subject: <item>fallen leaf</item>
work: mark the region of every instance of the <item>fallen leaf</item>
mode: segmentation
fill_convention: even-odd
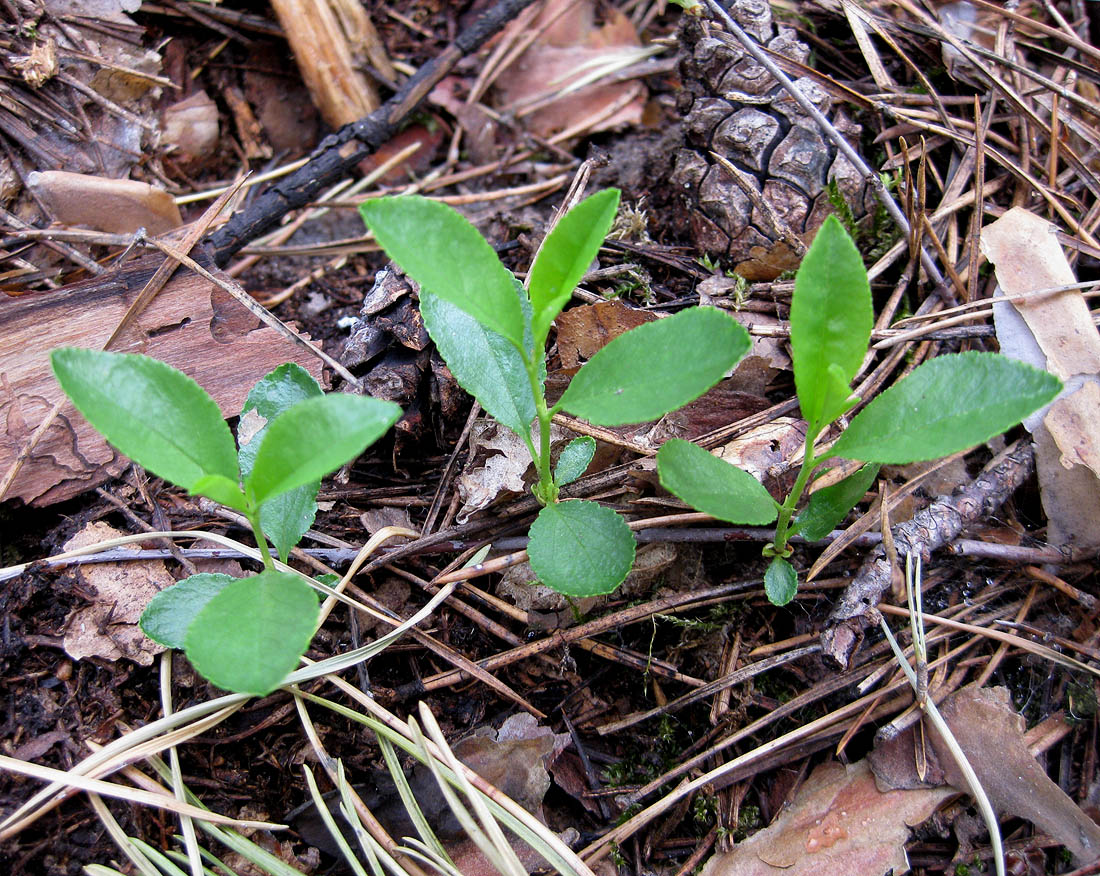
[[[1100,544],[1100,390],[1100,342],[1087,305],[1079,289],[993,305],[998,340],[1004,353],[1055,373],[1066,383],[1066,391],[1049,407],[1024,421],[1035,437],[1036,463],[1044,509],[1048,518],[1048,541],[1054,545],[1094,551]],[[994,265],[999,287],[1004,294],[1012,296],[1074,283],[1076,279],[1050,223],[1018,206],[981,231],[982,250]]]
[[[591,72],[596,66],[640,51],[640,42],[631,21],[618,9],[607,9],[603,27],[595,25],[595,4],[590,0],[555,0],[547,3],[533,25],[527,25],[525,30],[543,30],[540,37],[504,71],[497,81],[497,95],[504,111],[514,113],[538,136],[549,136],[589,119],[596,120],[588,131],[609,130],[623,125],[639,123],[645,106],[646,88],[638,81],[586,85],[578,90],[563,94],[562,90]],[[525,114],[525,107],[539,107]]]
[[[631,329],[656,319],[656,314],[631,307],[621,300],[613,300],[571,308],[561,313],[556,320],[558,352],[564,369],[576,369],[613,339]]]
[[[994,265],[999,286],[1006,295],[1013,296],[1076,283],[1076,279],[1056,236],[1056,228],[1047,221],[1017,206],[981,231],[982,251]],[[1064,381],[1079,377],[1095,380],[1100,374],[1100,338],[1092,321],[1088,306],[1079,289],[1014,301],[1012,305],[1023,318],[1046,359],[1046,368]],[[1086,399],[1074,400],[1075,392],[1059,400],[1074,408],[1080,423],[1067,432],[1052,427],[1052,434],[1070,463],[1088,465],[1100,475],[1100,411]]]
[[[407,182],[419,175],[427,172],[435,163],[437,151],[449,133],[448,128],[438,118],[433,116],[431,125],[415,124],[405,128],[373,152],[358,165],[361,173],[368,174],[388,161],[403,150],[414,144],[418,144],[419,148],[408,158],[389,169],[378,181],[383,183],[396,184]]]
[[[477,103],[471,104],[458,95],[458,90],[465,88],[466,80],[457,76],[449,76],[441,80],[429,95],[429,101],[445,109],[455,118],[465,134],[464,145],[473,164],[478,165],[489,163],[493,158],[497,147],[495,142],[499,124],[486,110],[482,105]]]
[[[482,726],[451,746],[456,757],[473,771],[539,819],[545,821],[542,810],[543,799],[550,785],[548,770],[570,741],[569,734],[555,734],[551,728],[540,726],[532,716],[522,713],[509,717],[498,730],[488,725]],[[425,817],[450,854],[458,872],[467,876],[495,876],[497,872],[463,830],[440,791],[436,780],[427,767],[417,763],[408,778],[413,795]],[[389,774],[381,769],[372,773],[370,785],[356,786],[368,807],[390,835],[396,839],[418,835]],[[340,853],[322,824],[314,806],[310,805],[290,819],[306,841],[334,854]],[[525,843],[508,834],[513,847],[528,873],[545,866],[544,860]],[[339,802],[337,796],[330,794],[325,797],[333,811]],[[568,829],[562,835],[575,839],[576,831]]]
[[[463,504],[455,518],[461,525],[475,512],[489,506],[503,493],[523,493],[528,486],[524,476],[532,465],[531,453],[521,438],[509,429],[491,420],[483,419],[476,422],[470,432],[470,460],[464,472],[456,480],[456,487]],[[571,432],[551,424],[551,437],[552,449],[574,436]]]
[[[217,106],[204,91],[200,90],[189,96],[166,107],[163,114],[162,144],[176,149],[174,156],[186,163],[197,163],[212,155],[218,143],[220,132],[219,112]]]
[[[704,867],[701,876],[763,876],[782,873],[786,876],[849,876],[855,874],[905,873],[910,868],[903,848],[911,827],[927,819],[943,799],[954,793],[947,789],[932,789],[879,791],[866,759],[850,765],[828,763],[816,768],[806,781],[789,808],[782,812],[771,825],[735,846],[730,852],[713,856]]]
[[[657,449],[669,438],[692,440],[764,410],[771,404],[760,394],[740,390],[738,375],[746,360],[742,360],[734,376],[721,382],[699,398],[665,416],[650,430],[646,433],[641,443],[648,448]],[[753,370],[761,360],[753,356],[754,361],[748,365]]]
[[[1100,859],[1100,829],[1047,774],[1030,752],[1026,743],[1024,718],[1012,707],[1006,687],[982,688],[974,684],[961,689],[941,707],[941,713],[973,768],[982,787],[997,811],[1028,820],[1040,830],[1054,837],[1070,851],[1079,867]],[[947,781],[958,789],[966,787],[960,771],[943,741],[933,729],[929,735]]]
[[[320,125],[320,119],[308,91],[298,78],[285,75],[286,55],[285,46],[273,43],[258,43],[250,53],[244,73],[245,95],[248,102],[254,108],[267,140],[278,153],[286,153],[292,158],[307,153],[317,141]]]
[[[66,621],[63,645],[69,656],[76,660],[94,656],[114,662],[125,657],[143,666],[151,665],[154,656],[164,651],[165,647],[147,638],[137,624],[149,601],[161,590],[176,583],[161,559],[113,563],[92,563],[76,567],[77,578],[96,594],[93,602],[73,612]],[[71,550],[125,535],[100,521],[88,525],[64,544],[65,550]]]
[[[182,218],[173,198],[166,192],[148,184],[132,180],[113,179],[64,171],[35,171],[27,175],[27,186],[49,211],[53,219],[65,225],[84,225],[100,231],[124,234],[143,228],[154,237],[182,225]]]
[[[779,417],[774,420],[751,430],[714,451],[716,456],[748,472],[761,481],[772,478],[791,461],[804,445],[806,425],[804,421],[788,417]]]

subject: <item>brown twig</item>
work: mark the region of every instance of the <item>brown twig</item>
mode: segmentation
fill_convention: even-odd
[[[993,513],[1023,482],[1033,469],[1033,459],[1030,441],[1019,441],[996,457],[971,484],[953,496],[942,496],[907,522],[895,526],[892,531],[899,555],[915,553],[927,561],[933,552],[955,538],[964,527]],[[891,570],[883,548],[879,547],[872,551],[832,612],[822,637],[823,653],[842,666],[847,666],[853,653],[862,642],[864,626],[872,622],[870,615],[891,582]]]
[[[323,140],[303,167],[275,183],[209,238],[216,264],[224,266],[238,250],[271,228],[288,212],[305,205],[394,135],[399,125],[427,94],[465,55],[478,48],[533,0],[498,0],[442,53],[424,66],[391,98],[377,110],[364,118],[348,125]]]

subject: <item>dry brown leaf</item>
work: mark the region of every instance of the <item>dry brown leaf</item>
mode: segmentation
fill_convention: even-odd
[[[801,449],[805,443],[806,425],[804,421],[789,417],[779,417],[772,421],[753,429],[714,451],[716,456],[747,471],[762,482],[773,475],[778,467],[784,467]]]
[[[525,475],[532,462],[530,453],[522,439],[509,429],[490,420],[480,420],[472,427],[470,439],[470,462],[463,474],[456,479],[456,487],[463,504],[455,519],[461,524],[474,513],[488,506],[503,493],[522,493],[526,488]],[[551,425],[551,440],[555,445],[573,434],[555,425]]]
[[[769,407],[769,401],[761,393],[744,391],[740,388],[743,366],[752,381],[765,369],[768,373],[775,373],[758,357],[750,357],[752,361],[742,360],[734,376],[721,382],[699,398],[665,416],[644,437],[643,446],[656,449],[671,437],[692,440],[762,411]]]
[[[1056,545],[1090,550],[1100,546],[1100,451],[1100,340],[1083,296],[1075,290],[995,306],[995,319],[1002,350],[1053,372],[1065,382],[1071,391],[1054,401],[1039,424],[1025,421],[1035,436],[1037,469],[1049,526],[1048,541]],[[1011,296],[1074,283],[1076,279],[1049,222],[1017,206],[982,230],[981,249],[995,265],[1000,290]]]
[[[764,876],[769,873],[790,876],[849,876],[853,874],[883,874],[892,869],[897,875],[910,869],[904,850],[910,827],[927,819],[942,800],[954,792],[944,789],[932,789],[879,791],[866,759],[851,765],[827,763],[813,771],[791,805],[772,824],[736,846],[732,851],[712,857],[703,870],[703,876]]]
[[[590,358],[611,340],[627,331],[657,318],[655,314],[631,307],[618,299],[573,308],[561,313],[556,320],[558,350],[564,369],[574,369]]]
[[[982,251],[995,266],[998,283],[1006,295],[1014,296],[1075,283],[1076,278],[1056,237],[1056,228],[1046,220],[1017,206],[981,231]],[[1046,359],[1047,369],[1066,382],[1076,378],[1096,379],[1100,372],[1100,338],[1092,321],[1087,304],[1079,289],[1012,302],[1027,324]],[[1051,413],[1059,408],[1068,409],[1058,422],[1048,425],[1068,464],[1086,464],[1100,476],[1100,409],[1086,396],[1077,399],[1078,391],[1061,399],[1053,406]]]
[[[144,666],[151,665],[154,656],[164,651],[164,647],[147,638],[137,624],[151,597],[176,582],[161,559],[115,563],[89,564],[77,567],[77,576],[85,586],[95,592],[94,601],[72,613],[67,620],[63,643],[66,652],[75,660],[96,656],[113,662],[125,656]],[[64,545],[67,551],[125,535],[100,521],[83,528]]]
[[[1005,687],[983,688],[973,684],[956,691],[939,709],[995,809],[1001,813],[1025,819],[1066,846],[1080,865],[1100,859],[1100,828],[1053,782],[1029,750],[1024,721],[1012,705]],[[879,742],[870,758],[880,789],[919,787],[922,783],[916,777],[914,765],[915,728],[911,728],[889,742]],[[927,782],[944,782],[963,791],[967,786],[957,765],[937,731],[926,724],[924,749],[928,764]]]
[[[174,156],[187,163],[200,161],[212,155],[217,145],[220,133],[219,112],[217,106],[204,91],[200,90],[186,98],[170,105],[164,110],[162,140],[165,145],[176,149]]]
[[[955,694],[940,710],[974,770],[982,787],[998,811],[1026,819],[1061,842],[1073,855],[1078,865],[1088,864],[1100,858],[1100,829],[1047,774],[1031,754],[1025,740],[1025,721],[1011,705],[1006,687],[986,688],[970,685]],[[966,787],[960,772],[940,736],[933,731],[930,737],[947,781],[958,788]]]
[[[589,85],[546,103],[524,117],[523,108],[546,99],[591,71],[594,65],[610,59],[624,50],[637,49],[641,44],[629,18],[617,9],[608,9],[602,28],[595,25],[595,4],[589,0],[550,0],[533,26],[537,29],[547,22],[557,19],[497,80],[498,100],[506,110],[517,113],[531,130],[541,136],[548,136],[574,126],[586,119],[600,119],[589,131],[606,130],[640,122],[646,99],[646,88],[638,81]]]
[[[151,235],[158,235],[181,226],[182,219],[179,209],[171,195],[146,183],[59,171],[45,171],[28,173],[27,186],[50,212],[53,219],[65,225],[84,225],[97,230],[114,233],[132,233],[143,227]]]

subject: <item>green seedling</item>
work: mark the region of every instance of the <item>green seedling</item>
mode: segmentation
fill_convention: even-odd
[[[149,637],[171,648],[183,649],[197,670],[217,686],[238,693],[265,695],[299,664],[320,619],[317,593],[299,576],[277,570],[268,548],[268,536],[282,560],[314,521],[319,480],[356,456],[388,430],[402,413],[394,403],[340,393],[325,395],[310,375],[296,364],[282,365],[263,378],[249,394],[241,419],[239,451],[215,401],[190,378],[162,362],[143,356],[65,347],[52,352],[51,360],[58,382],[80,412],[118,450],[154,474],[194,494],[206,496],[243,514],[249,521],[265,564],[262,573],[242,578],[206,573],[194,575],[162,591],[150,602],[140,622]]]
[[[778,503],[754,477],[693,444],[676,439],[665,443],[658,453],[658,477],[665,488],[700,511],[735,524],[765,525],[776,522],[774,539],[763,549],[770,561],[764,580],[769,599],[779,606],[792,600],[797,588],[797,575],[790,561],[790,538],[797,534],[809,541],[820,540],[841,522],[875,480],[880,464],[900,464],[939,458],[979,444],[1013,426],[1058,395],[1062,385],[1055,376],[999,354],[971,352],[938,356],[914,369],[912,373],[877,396],[847,424],[834,444],[817,454],[814,446],[827,428],[861,402],[849,387],[866,355],[873,321],[872,300],[866,271],[853,241],[836,218],[830,216],[819,230],[796,275],[790,315],[790,335],[795,388],[807,429],[801,467],[792,490]],[[797,517],[800,501],[808,486],[825,471],[824,463],[834,457],[868,463],[837,484],[813,492]]]
[[[416,196],[369,200],[360,207],[364,220],[391,259],[420,285],[421,312],[427,329],[455,378],[489,414],[524,440],[539,476],[532,492],[543,507],[531,527],[528,552],[532,570],[546,585],[572,598],[612,592],[622,582],[633,564],[636,542],[626,522],[612,510],[586,500],[559,501],[559,489],[584,474],[596,450],[593,438],[577,438],[562,451],[552,470],[550,427],[552,416],[562,410],[602,427],[651,421],[697,398],[719,381],[750,348],[747,333],[735,320],[715,308],[693,308],[630,330],[609,343],[578,371],[557,403],[550,404],[545,396],[546,346],[551,326],[594,259],[615,217],[620,192],[605,189],[570,209],[547,237],[531,268],[526,289],[507,269],[475,228],[451,207]]]

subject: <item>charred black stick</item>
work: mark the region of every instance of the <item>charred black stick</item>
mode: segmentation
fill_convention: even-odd
[[[236,214],[208,239],[218,266],[224,266],[236,252],[276,225],[284,215],[307,204],[393,136],[404,119],[463,56],[477,49],[533,0],[499,0],[437,57],[421,67],[392,98],[371,114],[342,128],[324,139],[313,152],[309,161],[298,170],[275,182],[241,212]]]

